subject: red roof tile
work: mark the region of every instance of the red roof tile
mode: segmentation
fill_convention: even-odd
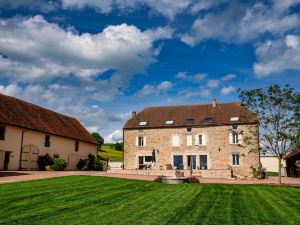
[[[179,106],[172,106],[150,107],[145,108],[133,118],[129,119],[125,124],[124,129],[151,128],[174,127],[188,127],[185,123],[187,119],[194,119],[194,125],[189,126],[203,126],[209,124],[205,124],[205,118],[212,118],[213,122],[211,125],[219,126],[219,125],[242,124],[252,124],[257,123],[257,115],[238,102],[233,103],[228,103],[218,104],[214,107],[210,104],[185,105]],[[239,121],[235,122],[231,122],[230,119],[234,116],[239,116]],[[165,120],[172,120],[175,122],[171,125],[165,125]],[[139,126],[139,122],[147,120],[147,126]]]
[[[60,136],[74,139],[94,144],[98,143],[80,123],[79,121],[72,117],[61,114],[55,112],[27,102],[20,100],[16,98],[0,94],[0,122],[5,124],[12,125],[24,128],[43,132]]]
[[[300,154],[300,148],[296,149],[289,153],[284,159],[288,159],[298,155]]]

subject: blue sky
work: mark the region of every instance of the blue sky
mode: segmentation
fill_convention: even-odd
[[[237,88],[247,89],[261,87],[273,84],[288,84],[300,91],[300,0],[276,1],[235,1],[214,0],[210,1],[194,0],[101,0],[66,0],[56,1],[14,0],[0,2],[0,92],[23,99],[77,118],[91,131],[100,132],[107,141],[118,141],[121,137],[123,124],[130,116],[132,110],[139,111],[146,106],[209,103],[213,97],[219,102],[238,101]]]

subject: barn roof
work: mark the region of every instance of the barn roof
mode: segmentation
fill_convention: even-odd
[[[0,123],[20,127],[27,129],[34,130],[46,133],[69,138],[78,140],[94,144],[97,144],[97,142],[90,134],[81,124],[79,121],[72,117],[64,115],[19,99],[1,94],[0,95]]]

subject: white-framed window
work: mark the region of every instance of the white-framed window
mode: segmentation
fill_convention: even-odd
[[[187,146],[192,146],[192,135],[188,135],[187,138]]]
[[[166,120],[165,123],[165,125],[171,125],[175,122],[172,120]]]
[[[242,134],[240,134],[236,132],[233,132],[229,134],[229,143],[232,144],[241,144],[242,140]]]
[[[232,165],[235,166],[239,166],[240,164],[240,158],[238,153],[233,153],[232,156]]]
[[[232,116],[230,119],[231,122],[235,122],[239,121],[239,117],[237,116]]]
[[[172,146],[175,147],[179,147],[179,136],[177,135],[173,135],[172,138]]]
[[[144,136],[140,136],[136,137],[136,146],[141,147],[147,146],[146,145],[146,137]]]
[[[146,126],[147,125],[147,121],[140,121],[139,124],[139,126]]]
[[[206,135],[204,134],[198,134],[196,135],[195,136],[195,145],[201,145],[199,146],[203,145],[206,145]]]

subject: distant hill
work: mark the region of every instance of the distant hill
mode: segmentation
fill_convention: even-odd
[[[101,150],[98,151],[98,155],[104,158],[108,158],[112,161],[119,162],[123,161],[123,152],[119,150],[115,150],[114,148],[116,147],[112,144],[105,144],[101,146]]]

